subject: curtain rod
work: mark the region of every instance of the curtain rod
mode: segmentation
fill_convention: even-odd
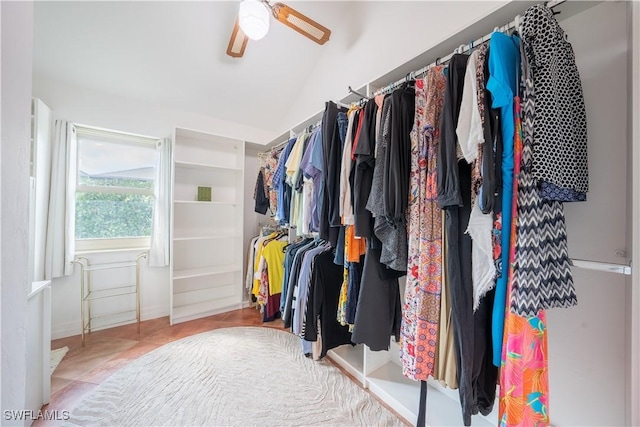
[[[521,16],[517,15],[514,20],[500,27],[495,27],[492,32],[478,39],[467,44],[462,44],[450,54],[442,58],[438,58],[433,62],[424,67],[409,73],[403,78],[392,83],[377,90],[369,97],[363,97],[353,105],[361,105],[376,96],[388,93],[405,83],[412,80],[421,75],[425,74],[428,70],[434,66],[443,64],[447,62],[452,58],[454,54],[460,54],[471,50],[475,47],[480,46],[489,40],[492,34],[497,31],[502,32],[506,32],[512,29],[519,28]],[[546,7],[553,8],[567,1],[568,0],[554,0],[545,2],[544,3]],[[350,93],[355,93],[350,86],[349,88]],[[554,12],[555,15],[560,12]]]

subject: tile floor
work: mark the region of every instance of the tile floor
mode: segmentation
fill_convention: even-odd
[[[87,335],[85,348],[81,346],[80,335],[52,341],[52,350],[68,345],[69,351],[52,375],[50,403],[42,409],[62,411],[73,409],[83,396],[94,389],[116,371],[145,354],[169,342],[199,333],[221,328],[240,326],[262,326],[285,330],[283,324],[279,319],[273,322],[263,323],[257,309],[246,308],[170,326],[168,317],[141,322],[139,335],[135,325],[127,325],[95,332]],[[38,420],[32,426],[43,427],[53,424],[43,420]]]

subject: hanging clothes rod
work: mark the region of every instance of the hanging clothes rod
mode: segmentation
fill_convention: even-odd
[[[261,158],[268,155],[270,153],[275,150],[276,151],[287,144],[289,142],[290,138],[288,138],[282,142],[275,145],[269,148],[268,151],[258,153],[258,157]]]
[[[290,136],[282,142],[270,147],[269,147],[268,151],[258,153],[258,157],[261,158],[266,156],[273,151],[277,151],[285,146],[291,139],[296,137],[296,133],[290,128]],[[311,132],[315,129],[321,126],[322,121],[321,120],[305,127],[301,132]],[[333,101],[338,105],[344,108],[348,108],[351,106],[340,102]]]
[[[362,98],[368,99],[366,95],[364,95],[361,93],[355,90],[350,86],[348,86],[348,90],[350,94],[354,94],[360,96]]]
[[[626,275],[632,275],[632,270],[631,266],[622,264],[616,264],[576,259],[571,259],[572,266],[579,268],[591,270],[601,271]]]
[[[389,93],[403,84],[414,79],[419,76],[425,74],[428,70],[434,66],[443,64],[449,61],[454,54],[459,54],[470,51],[475,47],[479,46],[490,40],[492,34],[497,31],[502,32],[506,32],[512,29],[518,29],[520,22],[520,14],[515,19],[507,24],[500,27],[495,27],[492,32],[476,40],[461,45],[448,55],[437,59],[428,65],[412,72],[408,73],[405,77],[379,89],[374,92],[371,97],[367,97],[354,91],[349,86],[349,93],[355,93],[363,98],[354,104],[361,105],[368,100],[376,96]],[[556,0],[545,2],[545,5],[550,8],[553,8],[567,1],[568,0]]]

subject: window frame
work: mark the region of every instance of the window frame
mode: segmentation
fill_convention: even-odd
[[[79,184],[80,164],[80,137],[94,137],[108,142],[129,146],[133,145],[156,148],[161,141],[160,138],[134,134],[79,124],[75,124],[78,143],[76,159],[76,187],[74,193],[74,203],[77,208],[76,194],[80,193],[125,194],[149,195],[155,203],[156,198],[155,191],[155,176],[157,165],[154,163],[154,185],[150,189],[132,187],[110,186],[103,186]],[[86,252],[121,250],[128,250],[135,249],[146,250],[150,248],[151,236],[140,236],[136,237],[90,238],[75,238],[75,253]]]

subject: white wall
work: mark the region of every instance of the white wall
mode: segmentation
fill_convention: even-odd
[[[186,128],[253,142],[270,140],[275,134],[250,126],[251,120],[247,120],[248,125],[231,122],[200,114],[163,108],[156,105],[132,100],[51,80],[39,75],[34,75],[33,84],[33,92],[35,97],[39,98],[53,110],[55,119],[64,119],[82,124],[157,137],[166,137],[171,135],[174,127]],[[220,102],[218,99],[211,102]]]
[[[33,6],[32,2],[1,2],[1,124],[0,168],[1,268],[1,337],[2,341],[1,358],[1,404],[3,424],[23,424],[4,420],[4,410],[24,410],[26,386],[26,314],[28,285],[28,235],[29,160],[31,80],[32,68]]]
[[[627,5],[623,2],[604,2],[580,14],[560,22],[574,48],[577,63],[581,76],[587,114],[590,189],[587,202],[565,204],[569,251],[570,258],[625,264],[626,258],[615,255],[616,250],[626,250],[627,230],[627,217],[626,204],[628,179],[627,162],[627,115],[628,95],[626,62],[628,45],[626,23]],[[579,306],[569,309],[548,310],[550,413],[551,421],[555,426],[572,425],[625,425],[628,370],[625,364],[629,350],[626,344],[627,317],[625,313],[626,281],[623,275],[597,272],[575,268],[574,277]]]

